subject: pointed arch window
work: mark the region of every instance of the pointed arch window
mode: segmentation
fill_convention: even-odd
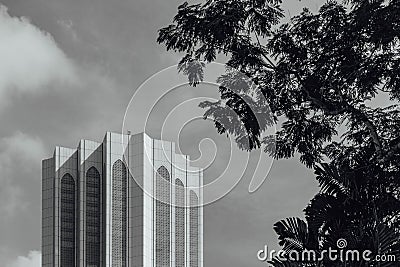
[[[61,231],[60,262],[62,267],[75,267],[75,249],[76,245],[75,240],[75,228],[76,220],[75,216],[76,208],[76,197],[75,182],[73,178],[70,174],[65,174],[61,180]]]
[[[170,175],[167,169],[162,165],[156,172],[156,234],[156,267],[163,267],[170,266],[170,212],[171,208],[170,201]]]
[[[175,182],[176,187],[175,188],[175,200],[176,204],[175,209],[175,261],[177,267],[185,267],[185,206],[184,208],[185,202],[185,192],[184,185],[180,179],[176,179]]]
[[[121,266],[123,267],[127,266],[127,197],[127,170],[125,164],[121,160],[117,160],[113,165],[112,172],[112,266]]]
[[[199,266],[198,262],[199,258],[199,218],[198,197],[194,191],[190,191],[190,245],[190,265],[191,267],[195,267]]]
[[[98,171],[95,167],[91,167],[86,173],[86,241],[86,262],[87,266],[96,267],[100,266],[100,228],[101,223],[100,216],[101,194],[100,175]]]

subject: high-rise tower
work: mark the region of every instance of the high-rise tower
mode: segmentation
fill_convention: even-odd
[[[126,135],[107,132],[102,143],[86,140],[81,140],[77,149],[56,147],[53,157],[42,161],[42,266],[53,267],[135,266],[154,267],[203,267],[203,227],[202,190],[203,173],[201,169],[189,166],[188,156],[175,153],[175,145],[171,142],[152,139],[147,134]]]

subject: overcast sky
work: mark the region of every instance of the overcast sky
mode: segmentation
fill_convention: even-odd
[[[156,43],[157,30],[171,21],[181,0],[23,0],[1,1],[0,26],[0,183],[0,262],[7,267],[30,266],[39,266],[41,234],[41,159],[51,156],[55,145],[75,147],[81,138],[101,141],[106,131],[121,131],[122,119],[128,103],[136,89],[150,76],[165,68],[177,63],[179,57]],[[266,244],[277,248],[277,240],[271,226],[279,220],[291,216],[301,216],[302,211],[317,189],[312,173],[295,160],[275,162],[266,181],[256,193],[249,194],[247,190],[251,177],[246,176],[232,192],[220,200],[205,207],[204,266],[266,266],[257,260],[256,253]],[[180,149],[194,158],[199,156],[198,141],[206,137],[212,137],[223,143],[223,138],[216,135],[210,122],[196,122],[189,127],[185,126],[179,141]],[[317,1],[287,0],[284,9],[293,16],[305,5],[315,10]],[[224,167],[227,151],[223,149],[218,154],[219,161],[205,173],[210,177],[216,176]],[[197,96],[202,89],[185,88],[188,95]],[[184,109],[195,110],[198,103],[192,100]],[[152,120],[158,123],[165,119],[156,112]],[[170,128],[183,127],[172,122],[168,124]],[[154,103],[154,99],[150,96],[145,100]],[[202,151],[209,148],[205,143]],[[164,102],[171,104],[172,100]]]

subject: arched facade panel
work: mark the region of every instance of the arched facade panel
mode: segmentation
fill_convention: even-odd
[[[86,236],[85,240],[86,250],[86,262],[87,266],[96,267],[100,267],[101,247],[100,241],[101,227],[101,184],[100,174],[95,167],[91,167],[86,173]]]
[[[190,193],[190,232],[189,230],[190,238],[190,266],[193,267],[198,267],[199,265],[199,215],[199,210],[198,203],[199,205],[198,197],[195,192],[191,190]]]
[[[175,209],[175,262],[177,267],[185,267],[185,190],[183,182],[179,179],[175,179],[175,204],[176,202]]]
[[[156,266],[161,267],[170,267],[170,248],[171,248],[170,244],[171,240],[170,233],[171,208],[170,201],[170,174],[168,170],[162,165],[156,172],[156,198],[155,202],[156,210],[156,246]]]
[[[61,250],[60,265],[62,267],[75,267],[76,255],[75,257],[76,239],[76,216],[75,218],[76,210],[76,187],[75,182],[72,176],[68,173],[63,176],[61,180],[61,209],[60,224],[61,228],[60,239],[60,252]]]
[[[120,266],[124,267],[127,266],[127,170],[125,164],[121,160],[117,160],[113,165],[112,172],[112,266]]]

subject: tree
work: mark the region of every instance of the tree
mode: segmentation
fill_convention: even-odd
[[[364,231],[382,224],[390,228],[389,217],[394,220],[399,214],[399,205],[393,208],[380,198],[385,192],[398,201],[400,184],[400,118],[398,102],[400,97],[400,0],[351,0],[342,2],[328,1],[314,14],[306,8],[287,23],[280,23],[284,15],[280,0],[209,0],[202,4],[181,4],[172,24],[159,31],[158,42],[165,44],[167,49],[185,54],[178,65],[179,70],[188,75],[189,81],[194,87],[201,81],[206,64],[215,60],[220,53],[227,57],[227,73],[219,77],[221,101],[200,103],[205,110],[205,116],[213,119],[218,132],[234,135],[241,149],[251,150],[264,146],[265,151],[277,159],[291,158],[298,152],[302,163],[315,170],[318,179],[328,184],[321,183],[322,192],[315,197],[305,211],[310,222],[305,223],[311,232],[315,230],[315,220],[321,220],[328,230],[337,222],[337,217],[330,223],[330,216],[325,211],[328,200],[333,202],[328,206],[341,211],[339,217],[356,230],[362,222]],[[270,125],[278,122],[282,125],[274,136],[262,136]],[[382,96],[388,98],[390,103],[384,106],[373,104],[374,99]],[[263,112],[273,115],[263,120],[258,119]],[[327,174],[336,172],[341,174],[334,179]],[[318,232],[313,232],[317,238],[328,238]],[[334,187],[343,182],[349,183],[339,188]],[[355,209],[357,203],[366,209]],[[365,221],[372,218],[372,227]],[[324,232],[332,235],[334,230]],[[343,128],[344,134],[337,136]],[[264,110],[267,103],[270,110]],[[327,193],[328,189],[337,191]],[[347,193],[341,192],[346,187]]]
[[[167,49],[186,53],[179,64],[179,69],[188,74],[190,83],[196,85],[203,77],[204,62],[213,62],[221,52],[230,58],[225,65],[248,75],[265,97],[275,117],[283,122],[282,128],[277,134],[277,148],[273,155],[278,158],[292,157],[297,152],[301,154],[301,161],[310,167],[321,161],[325,154],[324,144],[328,142],[341,149],[351,146],[363,147],[374,146],[375,152],[370,162],[388,166],[397,165],[400,153],[399,114],[397,105],[371,108],[367,103],[380,93],[387,93],[396,104],[400,97],[400,59],[399,54],[400,4],[396,1],[352,1],[351,9],[334,1],[327,1],[315,15],[307,9],[287,23],[275,28],[283,14],[278,0],[210,0],[203,4],[190,5],[186,2],[180,6],[172,24],[160,30],[157,42],[165,44]],[[245,87],[241,92],[232,92],[225,86],[232,82],[232,77],[221,77],[221,98],[236,103],[235,97],[249,94]],[[264,125],[254,125],[248,133],[249,149],[257,148],[270,139],[260,140]],[[218,121],[219,115],[212,111],[225,108],[221,102],[203,104],[209,111],[206,115]],[[341,143],[332,142],[332,138],[337,132],[337,128],[347,122],[347,131]],[[239,109],[235,111],[239,114],[252,111]]]
[[[329,248],[338,249],[337,244],[338,240],[345,239],[347,243],[345,250],[357,250],[361,253],[366,250],[372,251],[371,259],[375,259],[376,255],[392,255],[400,259],[400,246],[398,228],[400,223],[398,218],[400,202],[396,195],[396,190],[393,186],[392,180],[398,178],[398,173],[384,172],[380,167],[364,168],[363,161],[368,157],[364,151],[358,155],[341,162],[333,161],[329,163],[324,163],[315,168],[315,174],[320,186],[320,191],[310,202],[304,211],[306,216],[304,220],[297,218],[289,218],[278,222],[273,226],[279,237],[279,241],[288,256],[293,251],[300,253],[306,250],[316,252],[316,258],[293,260],[282,261],[276,258],[270,261],[274,267],[287,266],[323,266],[328,267],[333,266],[337,267],[346,266],[400,266],[398,262],[388,261],[384,262],[366,261],[361,257],[357,258],[344,258],[343,262],[333,261],[323,254],[323,250],[327,251]],[[360,168],[349,168],[350,160],[354,164]],[[324,260],[315,260],[320,258],[325,256]],[[369,153],[375,153],[371,149]]]

